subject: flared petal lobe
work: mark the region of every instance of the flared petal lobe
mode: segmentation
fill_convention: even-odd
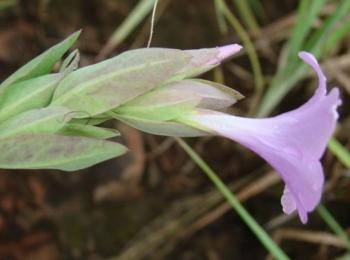
[[[324,180],[323,170],[320,161],[330,137],[335,127],[338,116],[336,109],[340,102],[338,89],[333,89],[327,96],[326,89],[326,80],[315,58],[310,53],[302,52],[299,56],[316,71],[319,79],[319,85],[313,97],[303,105],[297,109],[274,117],[262,119],[253,119],[233,116],[209,110],[199,110],[188,118],[192,123],[200,125],[210,131],[236,141],[260,155],[278,172],[284,181],[286,186],[281,201],[285,213],[290,214],[296,209],[303,224],[307,222],[307,214],[316,208],[321,198]]]

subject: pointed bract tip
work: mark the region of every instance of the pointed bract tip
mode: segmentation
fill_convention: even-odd
[[[227,45],[220,47],[218,47],[219,49],[218,59],[223,60],[230,57],[241,50],[242,48],[242,46],[238,44],[229,44],[231,45]]]

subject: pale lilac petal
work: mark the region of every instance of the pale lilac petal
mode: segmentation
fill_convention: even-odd
[[[308,102],[304,105],[295,110],[269,119],[268,124],[276,129],[281,129],[281,131],[285,131],[285,134],[294,138],[288,141],[296,147],[301,147],[304,153],[306,153],[310,156],[319,159],[325,151],[327,143],[326,141],[332,133],[336,125],[336,122],[338,118],[338,114],[336,110],[339,104],[339,90],[335,88],[326,96],[319,97],[317,102],[312,105]]]
[[[326,95],[327,90],[326,87],[326,80],[327,80],[320,67],[317,60],[316,59],[312,54],[304,51],[303,51],[299,53],[299,57],[306,63],[313,68],[315,72],[316,72],[318,77],[319,83],[318,89],[316,91],[316,96],[321,95]]]
[[[179,71],[177,75],[178,79],[191,78],[208,71],[221,64],[224,60],[229,58],[241,50],[242,46],[235,44],[232,44],[224,46],[211,48],[196,49],[192,50],[184,50],[184,53],[188,55],[190,59],[189,63]]]
[[[279,125],[276,119],[272,124],[270,119],[253,119],[237,117],[217,112],[201,110],[198,114],[191,116],[191,120],[221,135],[236,141],[240,143],[258,154],[263,158],[280,174],[292,196],[300,217],[303,223],[307,221],[307,213],[313,210],[320,201],[324,179],[323,175],[323,171],[318,158],[308,153],[304,148],[307,143],[300,144],[289,132],[291,130],[297,131],[299,123],[285,127],[284,122]],[[323,144],[327,142],[328,138],[325,140],[320,140]]]
[[[285,191],[281,200],[284,212],[289,214],[296,209],[303,224],[307,222],[307,214],[316,208],[321,198],[324,180],[323,170],[320,161],[330,137],[334,130],[338,116],[336,109],[340,102],[338,89],[334,89],[327,95],[325,86],[326,80],[316,60],[311,54],[303,52],[299,55],[315,70],[319,78],[319,86],[314,95],[307,103],[295,110],[275,117],[262,119],[253,119],[234,116],[209,110],[198,110],[196,114],[189,116],[192,123],[201,125],[205,129],[238,142],[260,155],[280,174],[286,185]]]
[[[229,44],[231,45],[221,46],[223,47],[218,47],[219,51],[219,54],[217,56],[218,62],[219,62],[232,56],[236,53],[240,51],[242,48],[242,46],[237,44]]]
[[[186,50],[185,52],[191,56],[191,62],[189,66],[209,66],[211,67],[219,65],[222,61],[226,59],[231,57],[242,49],[242,46],[238,44],[229,44],[231,45],[219,46],[221,47],[208,48],[192,50]]]
[[[290,214],[294,212],[296,209],[296,204],[292,194],[290,192],[286,186],[283,193],[283,194],[281,198],[281,202],[283,209],[283,210],[286,214]]]

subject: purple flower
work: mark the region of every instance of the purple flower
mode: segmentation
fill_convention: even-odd
[[[210,110],[198,109],[196,113],[186,118],[188,124],[201,125],[201,128],[236,141],[254,151],[268,162],[280,175],[286,184],[281,201],[284,213],[290,214],[296,209],[302,222],[306,224],[309,212],[313,211],[320,201],[324,180],[323,169],[320,160],[325,150],[328,140],[335,128],[338,115],[336,109],[340,105],[339,92],[337,88],[332,89],[327,95],[326,84],[326,79],[313,55],[306,52],[300,52],[299,57],[313,68],[318,75],[319,85],[313,97],[303,105],[297,109],[271,118],[257,119],[238,117]]]

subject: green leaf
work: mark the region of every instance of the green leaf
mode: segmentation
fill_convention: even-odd
[[[14,84],[9,88],[5,88],[0,95],[0,121],[3,121],[22,112],[26,111],[31,109],[44,107],[49,104],[53,94],[54,90],[58,83],[63,78],[64,74],[62,73],[55,74],[46,75],[28,80],[22,81]]]
[[[173,120],[192,110],[196,107],[211,109],[222,109],[230,106],[243,96],[239,94],[239,93],[223,85],[203,80],[180,80],[155,89],[143,95],[138,97],[112,111],[117,114],[157,121],[166,121]]]
[[[37,135],[23,135],[1,139],[0,144],[0,168],[17,169],[57,169],[67,171],[73,171],[85,168],[123,154],[128,150],[123,145],[113,142],[103,140],[84,137],[68,136],[45,134],[39,134]]]
[[[190,93],[188,95],[200,97],[201,101],[198,105],[198,107],[207,109],[218,110],[229,107],[236,103],[236,102],[244,97],[244,96],[237,91],[233,89],[219,83],[200,79],[192,79],[188,80],[185,80],[178,82],[182,84],[173,83],[170,88]]]
[[[214,48],[182,51],[175,49],[153,48],[147,48],[128,51],[116,57],[106,61],[80,69],[72,73],[63,80],[56,89],[53,100],[53,104],[65,106],[73,110],[82,111],[90,115],[90,117],[109,111],[161,85],[203,73],[219,65],[223,58],[220,55],[220,48]],[[236,46],[238,51],[240,46]]]
[[[150,49],[139,49],[126,52],[112,59],[80,69],[70,74],[60,83],[55,92],[52,104],[61,105],[77,111],[83,111],[92,117],[110,110],[130,100],[147,92],[163,83],[169,81],[174,75],[188,64],[191,58],[184,51],[168,49],[152,48]]]
[[[166,121],[171,120],[177,117],[182,115],[184,111],[188,111],[194,108],[200,102],[200,98],[194,95],[190,95],[192,92],[188,92],[174,89],[170,89],[165,87],[155,91],[150,92],[131,101],[119,107],[113,111],[118,114],[123,115],[141,118],[158,121]]]
[[[71,121],[71,123],[77,124],[88,125],[94,125],[92,126],[98,125],[111,119],[110,116],[107,115],[107,113],[96,117],[92,117],[78,118],[73,118]]]
[[[73,115],[70,110],[62,107],[49,107],[27,111],[15,116],[0,124],[0,138],[21,134],[53,133],[57,132],[60,129],[69,121],[71,116]]]
[[[43,75],[49,73],[52,69],[54,65],[63,55],[75,42],[79,36],[81,31],[79,31],[74,33],[67,38],[63,41],[57,44],[46,51],[26,64],[15,72],[3,82],[0,86],[0,97],[4,88],[5,88],[16,82],[32,78]]]
[[[149,120],[142,118],[114,114],[114,118],[123,122],[131,126],[132,127],[144,132],[157,135],[177,137],[194,137],[208,135],[208,133],[186,125],[179,123],[171,121],[161,121]]]
[[[68,123],[58,132],[59,134],[73,136],[83,136],[104,139],[113,138],[111,137],[119,136],[120,134],[117,130],[113,129],[106,128],[93,126],[94,125],[84,124],[72,123]]]
[[[80,54],[78,49],[76,49],[68,55],[64,61],[62,63],[59,72],[64,72],[67,74],[77,69],[79,64],[80,58]]]

